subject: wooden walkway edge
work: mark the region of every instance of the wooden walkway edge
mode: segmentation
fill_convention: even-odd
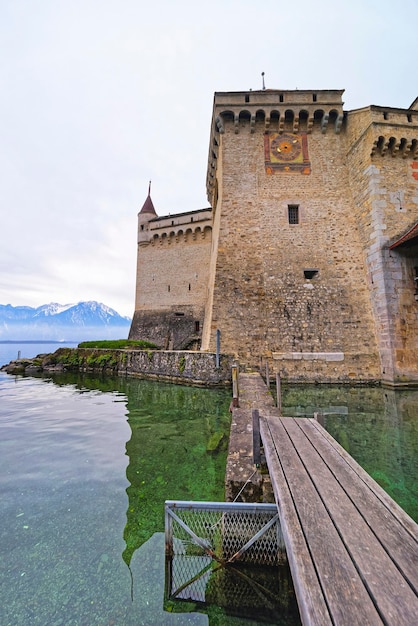
[[[290,566],[303,625],[323,625],[328,624],[349,626],[364,625],[412,626],[418,623],[418,526],[314,419],[279,417],[266,407],[260,413],[260,432],[282,526]]]

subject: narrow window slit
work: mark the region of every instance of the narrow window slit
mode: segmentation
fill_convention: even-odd
[[[310,280],[314,278],[319,274],[319,270],[315,269],[305,269],[304,272],[304,278],[308,280]]]

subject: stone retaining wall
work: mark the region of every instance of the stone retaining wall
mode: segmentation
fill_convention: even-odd
[[[30,374],[48,372],[52,373],[66,371],[100,372],[112,375],[126,375],[164,381],[209,387],[216,386],[226,386],[231,384],[231,369],[234,359],[231,355],[220,355],[220,366],[216,368],[216,354],[193,351],[166,351],[144,350],[114,350],[93,348],[60,348],[54,354],[40,355],[32,359],[22,359],[14,361],[2,368],[9,374]]]
[[[220,367],[216,369],[216,354],[212,353],[181,351],[149,351],[127,350],[127,359],[125,368],[118,373],[160,380],[166,380],[183,384],[188,384],[208,386],[216,386],[229,385],[231,381],[231,369],[234,359],[229,355],[220,355]]]

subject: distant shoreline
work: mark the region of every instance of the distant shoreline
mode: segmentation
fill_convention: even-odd
[[[77,341],[72,341],[46,340],[0,340],[0,344],[64,344],[72,343],[70,344],[77,344],[81,342]]]

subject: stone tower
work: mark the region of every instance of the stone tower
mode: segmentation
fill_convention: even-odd
[[[257,366],[268,359],[271,372],[279,372],[285,380],[304,382],[341,382],[382,380],[389,384],[418,383],[418,99],[407,109],[372,106],[348,112],[343,110],[342,90],[294,91],[264,89],[260,91],[216,93],[214,97],[207,176],[208,199],[212,208],[158,218],[149,195],[138,217],[138,262],[136,307],[130,337],[150,339],[163,348],[181,349],[192,346],[215,351],[217,330],[221,331],[221,351],[235,354],[246,365]]]
[[[418,264],[418,167],[417,158],[418,116],[415,102],[409,110],[371,107],[347,113],[343,112],[342,91],[262,91],[215,93],[207,179],[208,196],[213,208],[213,244],[202,348],[214,350],[216,328],[222,331],[222,350],[236,353],[242,361],[255,365],[260,358],[268,359],[273,370],[290,380],[323,381],[372,380],[382,378],[388,382],[418,379],[418,308],[414,285]]]
[[[208,208],[203,210],[158,217],[151,199],[150,190],[142,208],[138,214],[138,246],[135,311],[129,335],[129,339],[144,339],[152,342],[164,349],[196,349],[200,347],[206,298],[211,244],[212,210]]]

